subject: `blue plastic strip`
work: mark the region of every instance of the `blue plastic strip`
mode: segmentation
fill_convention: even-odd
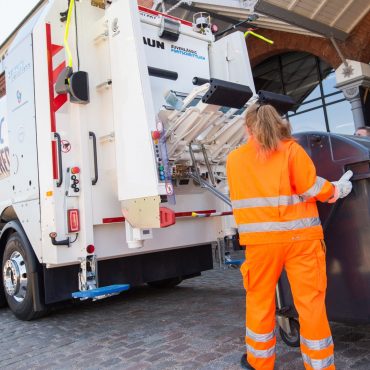
[[[244,259],[238,259],[240,260],[235,260],[225,261],[225,265],[234,265],[241,266],[244,261]]]
[[[106,295],[113,294],[117,294],[130,289],[130,285],[128,284],[121,284],[117,285],[112,285],[84,291],[80,291],[72,293],[72,297],[75,298],[93,298]]]

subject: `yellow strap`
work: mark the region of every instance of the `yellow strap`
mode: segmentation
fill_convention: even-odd
[[[245,32],[244,36],[247,37],[249,34],[256,37],[257,38],[258,38],[270,44],[272,44],[275,42],[261,35],[249,30],[250,31]]]
[[[70,2],[67,16],[65,32],[64,37],[64,44],[65,48],[68,58],[68,66],[71,67],[73,66],[72,55],[69,47],[68,40],[69,31],[71,18],[74,5],[74,0],[70,0]]]

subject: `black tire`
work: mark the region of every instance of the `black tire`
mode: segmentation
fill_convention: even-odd
[[[286,344],[291,347],[299,347],[300,345],[300,327],[299,322],[295,319],[290,319],[290,324],[292,335],[288,335],[280,326],[279,331],[280,335],[285,344]]]
[[[1,267],[2,265],[1,273],[3,281],[4,279],[5,265],[9,262],[12,256],[19,255],[21,260],[20,265],[25,267],[25,273],[23,269],[22,277],[27,278],[27,283],[25,288],[19,289],[25,297],[16,299],[14,295],[10,294],[5,287],[5,282],[4,285],[4,294],[9,307],[13,313],[18,319],[26,321],[32,320],[40,317],[44,315],[46,311],[35,311],[33,299],[34,295],[34,290],[39,288],[34,286],[33,281],[29,276],[30,266],[30,257],[27,252],[27,250],[23,243],[22,239],[18,233],[14,232],[7,241],[4,252]]]
[[[4,290],[3,281],[3,275],[1,270],[0,273],[0,308],[6,307],[7,305],[7,303]],[[0,265],[2,268],[2,261],[3,261],[2,257],[3,257],[1,253],[0,255]]]
[[[159,289],[166,289],[173,288],[179,285],[183,280],[181,277],[177,277],[175,278],[171,278],[158,281],[148,282],[147,284],[151,287],[153,287]]]

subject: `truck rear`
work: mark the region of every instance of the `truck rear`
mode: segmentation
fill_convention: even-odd
[[[135,2],[119,0],[109,5],[102,2],[56,0],[43,3],[19,31],[7,50],[2,50],[0,112],[0,203],[1,223],[0,252],[2,264],[0,305],[8,304],[18,318],[28,320],[41,316],[51,304],[68,299],[103,298],[143,283],[162,286],[175,285],[212,267],[212,244],[219,239],[235,235],[225,180],[225,160],[227,153],[244,140],[243,122],[246,103],[255,92],[243,33],[237,32],[216,41],[210,30],[210,20],[206,14],[196,15],[192,23],[137,6]]]

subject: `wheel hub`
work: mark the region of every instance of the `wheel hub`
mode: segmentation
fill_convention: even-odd
[[[8,295],[13,297],[16,301],[21,302],[23,301],[26,295],[28,282],[26,265],[22,255],[19,252],[15,251],[5,263],[3,270],[3,278],[4,286],[5,290]]]

